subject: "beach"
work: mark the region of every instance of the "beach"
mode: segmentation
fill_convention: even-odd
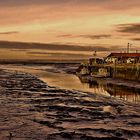
[[[62,139],[74,139],[81,140],[79,139],[87,140],[91,139],[108,140],[128,140],[140,139],[140,105],[127,102],[111,97],[104,96],[102,95],[92,94],[89,92],[82,92],[77,90],[73,90],[63,89],[57,87],[53,87],[44,82],[37,77],[28,73],[3,69],[4,70],[0,70],[0,109],[1,107],[0,116],[0,139],[5,140],[13,139],[16,140],[25,140],[29,139],[34,140],[50,139],[50,140],[54,139],[58,140]]]

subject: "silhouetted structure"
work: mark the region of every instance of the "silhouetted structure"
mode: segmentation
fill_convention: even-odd
[[[105,60],[107,63],[116,63],[114,62],[121,63],[140,63],[140,53],[112,53],[108,55]]]

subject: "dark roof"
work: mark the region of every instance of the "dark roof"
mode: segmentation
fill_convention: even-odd
[[[128,58],[129,57],[133,58],[140,57],[140,53],[112,53],[106,57],[127,57]]]

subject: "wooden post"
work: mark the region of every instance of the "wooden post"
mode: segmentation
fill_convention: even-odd
[[[127,53],[129,53],[130,42],[129,44],[128,42],[127,49]]]
[[[116,60],[115,58],[114,69],[114,77],[116,77]]]

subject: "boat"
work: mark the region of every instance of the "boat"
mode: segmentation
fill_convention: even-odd
[[[107,68],[100,68],[96,74],[94,73],[95,74],[91,73],[92,78],[93,77],[100,78],[105,78],[110,77],[110,74],[107,70]]]

